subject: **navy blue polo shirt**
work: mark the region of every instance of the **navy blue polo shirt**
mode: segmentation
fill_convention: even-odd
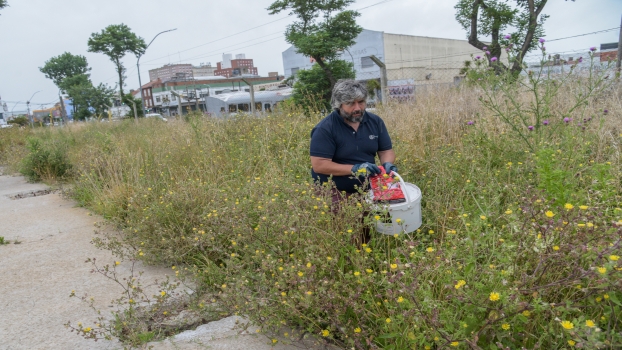
[[[378,116],[366,111],[357,131],[345,122],[343,118],[336,109],[316,125],[311,132],[310,155],[312,156],[330,159],[334,162],[340,164],[358,164],[366,162],[374,164],[377,152],[392,149],[392,143],[383,120]],[[356,186],[360,187],[362,183],[358,178],[351,175],[345,176],[332,176],[338,190],[352,193],[357,191]],[[318,180],[323,183],[328,181],[329,175],[318,174],[311,170],[311,174],[314,180]]]

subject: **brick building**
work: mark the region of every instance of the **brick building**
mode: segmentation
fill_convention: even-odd
[[[236,59],[231,59],[231,54],[223,54],[223,61],[217,63],[217,67],[215,71],[214,70],[214,75],[219,76],[223,76],[228,78],[233,77],[244,75],[258,75],[258,71],[256,67],[254,67],[253,59],[246,59],[244,54],[240,54],[236,55]]]
[[[150,81],[153,81],[159,79],[163,81],[168,81],[174,79],[172,78],[183,76],[188,77],[192,77],[193,73],[193,68],[192,64],[168,64],[160,68],[149,70],[149,75]]]

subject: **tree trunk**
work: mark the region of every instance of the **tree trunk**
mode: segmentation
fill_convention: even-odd
[[[469,44],[481,50],[486,46],[483,42],[479,41],[478,36],[477,23],[478,25],[478,16],[480,3],[484,4],[482,0],[475,0],[473,4],[473,9],[471,15],[471,29],[470,34],[468,40]]]
[[[522,63],[525,56],[529,49],[534,38],[534,34],[537,26],[537,19],[548,0],[543,0],[537,8],[536,8],[534,4],[534,0],[529,0],[527,1],[529,12],[529,23],[528,28],[523,45],[517,57],[512,66],[511,70],[515,75],[519,74],[522,70]]]
[[[332,72],[326,65],[323,61],[321,57],[313,57],[318,64],[324,71],[326,75],[330,82],[330,90],[332,91],[333,88],[336,83],[336,80]]]
[[[121,62],[117,59],[115,62],[117,71],[119,78],[119,88],[121,101],[123,101],[124,97],[123,88],[123,82],[124,84],[123,77],[123,72],[124,68]]]

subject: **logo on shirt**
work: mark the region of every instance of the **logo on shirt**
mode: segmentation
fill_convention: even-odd
[[[372,140],[379,137],[377,136],[379,135],[369,135],[369,138]]]

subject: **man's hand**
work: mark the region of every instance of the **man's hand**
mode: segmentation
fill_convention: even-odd
[[[390,174],[391,172],[392,171],[396,173],[397,173],[398,169],[397,166],[390,162],[386,162],[382,164],[387,174]]]
[[[374,164],[367,162],[361,164],[357,164],[352,167],[352,173],[359,177],[373,176],[377,175],[381,173],[379,167]]]

